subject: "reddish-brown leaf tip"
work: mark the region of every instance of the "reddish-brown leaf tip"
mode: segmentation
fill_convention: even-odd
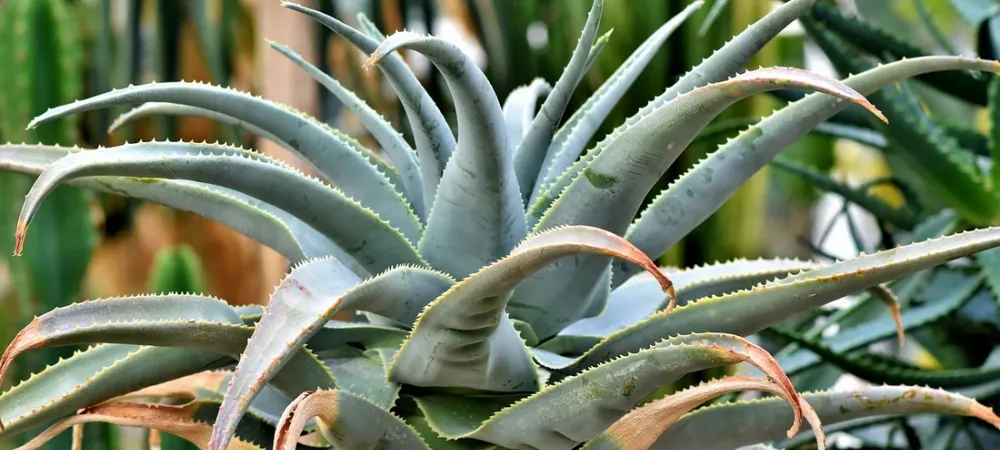
[[[39,321],[37,317],[36,318],[20,331],[19,331],[0,358],[0,383],[2,383],[14,359],[21,353],[27,350],[43,346],[45,342],[40,336],[39,327]],[[3,418],[0,416],[0,430],[4,430]]]

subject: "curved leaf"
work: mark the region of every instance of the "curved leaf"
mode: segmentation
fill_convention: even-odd
[[[451,439],[467,437],[486,441],[508,448],[522,448],[569,449],[598,435],[661,386],[676,380],[687,373],[721,365],[748,362],[764,371],[776,381],[789,397],[797,396],[790,382],[767,352],[742,338],[730,335],[707,333],[674,337],[649,348],[609,362],[551,386],[529,397],[520,400],[486,418],[470,414],[457,415],[444,403],[432,396],[418,396],[415,400],[432,427],[445,438]]]
[[[584,355],[567,364],[554,367],[565,373],[574,373],[612,358],[650,345],[663,337],[681,333],[712,331],[749,335],[778,323],[798,313],[807,311],[852,293],[983,250],[1000,246],[1000,226],[955,234],[865,255],[787,277],[749,289],[715,297],[705,298],[677,308],[668,314],[658,313],[628,328],[611,335]]]
[[[810,130],[849,106],[849,102],[823,94],[815,93],[785,107],[746,130],[711,154],[675,181],[655,198],[630,227],[626,237],[649,255],[660,255],[715,212],[736,190],[780,152],[799,139]],[[959,57],[926,57],[889,63],[848,78],[843,83],[866,95],[876,91],[891,83],[922,73],[939,70],[957,70],[961,69],[995,71],[1000,70],[1000,63]],[[615,266],[614,280],[624,280],[639,268],[620,264]]]
[[[537,100],[542,97],[546,96],[551,92],[552,86],[542,78],[535,78],[530,84],[517,87],[510,92],[503,105],[503,112],[509,143],[516,148],[523,138],[526,130],[530,125],[536,114]]]
[[[806,12],[818,0],[791,0],[773,10],[764,17],[757,21],[714,52],[665,91],[644,106],[613,133],[617,133],[677,96],[694,88],[725,80],[740,71],[751,58],[780,32]],[[562,194],[564,188],[552,186],[543,195],[549,198],[548,203]],[[560,176],[570,175],[575,178],[579,172],[574,165]],[[601,149],[603,141],[594,150],[586,152],[585,157]],[[549,208],[540,198],[539,202],[544,206],[537,215]]]
[[[455,138],[447,122],[434,101],[400,55],[392,54],[378,61],[377,65],[398,95],[409,121],[418,154],[424,188],[433,193],[437,192],[441,176],[456,146]],[[282,6],[306,15],[346,39],[363,52],[369,54],[375,51],[379,43],[342,22],[319,11],[293,3],[283,1]],[[425,204],[426,210],[431,210],[433,204],[431,200]]]
[[[389,378],[397,382],[426,387],[463,387],[494,392],[532,392],[539,388],[537,370],[523,342],[505,315],[506,303],[517,284],[536,271],[561,258],[580,253],[600,254],[627,259],[644,266],[654,274],[662,292],[667,292],[671,299],[676,297],[671,283],[646,256],[633,250],[624,239],[600,229],[585,227],[559,227],[528,238],[507,257],[480,270],[453,286],[428,305],[417,320],[411,333],[397,354],[389,371]]]
[[[415,430],[393,414],[370,403],[362,398],[344,391],[332,390],[302,393],[284,412],[279,423],[272,448],[276,450],[292,450],[296,448],[297,441],[307,422],[316,417],[320,433],[339,448],[349,449],[362,448],[375,448],[391,450],[430,449]]]
[[[730,450],[737,447],[781,438],[786,425],[792,418],[791,411],[780,397],[760,400],[721,404],[700,409],[684,417],[657,439],[652,449],[666,449],[682,447],[693,450]],[[854,419],[879,415],[917,414],[921,413],[962,415],[980,419],[1000,428],[1000,419],[988,408],[971,399],[958,394],[922,387],[900,386],[879,386],[855,391],[806,393],[801,396],[812,406],[823,423],[829,425]],[[727,423],[727,433],[714,432],[720,423]],[[739,420],[739,418],[754,417],[753,421]]]
[[[147,118],[161,115],[178,116],[190,116],[207,118],[245,129],[253,134],[270,140],[286,148],[293,149],[290,144],[267,130],[229,115],[221,113],[211,109],[181,104],[165,102],[146,102],[116,117],[109,126],[107,133],[110,134],[120,129],[128,123]]]
[[[377,166],[379,160],[369,152],[314,119],[299,114],[286,107],[238,91],[204,84],[181,82],[167,82],[135,86],[115,90],[51,109],[32,120],[27,127],[31,128],[58,118],[95,109],[123,104],[146,102],[168,102],[210,109],[267,130],[316,167],[323,177],[340,188],[344,193],[376,212],[415,242],[421,226],[409,207],[383,172],[391,169]]]
[[[363,281],[335,259],[325,258],[310,261],[296,267],[281,282],[272,296],[259,323],[242,354],[225,394],[213,434],[213,447],[231,439],[241,417],[260,390],[296,354],[290,350],[298,348],[318,332],[337,312],[362,309],[405,323],[413,317],[428,303],[454,282],[440,273],[412,267],[401,267]]]
[[[152,201],[169,207],[194,213],[223,224],[275,250],[294,263],[312,257],[319,257],[332,255],[350,263],[353,269],[359,273],[365,272],[352,258],[314,229],[288,213],[271,205],[237,191],[213,185],[188,181],[147,178],[109,177],[87,177],[70,180],[67,184],[112,194]],[[0,145],[0,168],[37,176],[41,174],[48,165],[65,156],[86,150],[56,146],[20,145]],[[148,144],[138,143],[135,147],[142,147]]]
[[[819,419],[810,405],[799,397],[790,397],[775,383],[763,379],[737,375],[709,381],[673,394],[637,408],[617,421],[603,433],[583,446],[582,450],[618,449],[645,450],[651,447],[657,438],[685,414],[703,403],[726,393],[745,391],[761,391],[779,396],[791,405],[797,405],[809,422],[811,427],[817,434],[818,448],[825,449],[825,438]],[[798,432],[798,427],[794,425],[785,433],[788,438],[794,437]]]
[[[425,205],[433,199],[434,191],[424,188],[420,175],[419,166],[414,151],[398,132],[379,114],[352,92],[344,87],[336,80],[306,61],[299,55],[284,45],[269,40],[269,45],[308,73],[314,79],[337,97],[343,104],[354,112],[373,137],[383,148],[400,174],[400,179],[405,195],[419,218],[425,218],[427,213]]]
[[[0,395],[0,416],[3,420],[1,436],[9,436],[46,422],[73,414],[78,410],[143,388],[202,371],[221,367],[231,362],[231,358],[220,354],[191,349],[114,344],[104,344],[76,353],[71,357],[60,361]]]
[[[745,289],[781,276],[818,267],[819,263],[808,261],[777,259],[740,260],[670,271],[659,269],[670,277],[677,294],[677,305],[681,306],[698,299]],[[594,336],[603,337],[636,323],[665,307],[659,284],[651,272],[647,271],[636,275],[611,292],[607,306],[600,315],[578,321],[560,331],[556,337],[545,344],[550,345],[561,336]]]
[[[397,32],[382,42],[365,63],[367,68],[398,49],[404,48],[417,51],[425,56],[441,71],[452,93],[458,118],[459,139],[455,153],[445,168],[419,249],[422,257],[435,268],[458,278],[462,278],[504,256],[526,235],[524,211],[513,166],[511,152],[504,126],[502,110],[488,79],[472,60],[456,46],[439,37],[422,36],[409,32]]]
[[[99,175],[123,175],[137,177],[160,177],[205,182],[233,189],[272,204],[278,204],[342,248],[369,272],[376,273],[398,263],[423,264],[415,250],[404,237],[374,214],[338,191],[279,162],[262,156],[243,156],[228,147],[206,144],[155,143],[151,144],[130,144],[112,148],[71,154],[51,164],[40,176],[26,198],[19,223],[17,242],[22,241],[30,219],[47,193],[58,184],[75,178]],[[322,210],[325,214],[317,215],[315,210]],[[201,151],[215,154],[192,154]],[[172,154],[165,159],[161,153]]]
[[[205,447],[213,426],[205,420],[210,418],[210,413],[217,408],[217,402],[209,400],[196,400],[183,405],[169,405],[150,403],[114,402],[102,404],[86,408],[76,415],[55,424],[20,449],[26,450],[40,448],[44,443],[69,428],[84,423],[102,422],[122,426],[160,430],[180,437],[187,441],[196,444],[200,449]],[[225,447],[230,450],[261,450],[267,447],[266,438],[274,435],[274,429],[261,418],[249,415],[247,419],[242,425],[240,436],[235,436]]]
[[[573,114],[555,134],[545,156],[533,188],[529,205],[533,205],[540,194],[575,162],[582,151],[612,110],[651,61],[672,33],[704,4],[704,0],[697,0],[688,5],[685,9],[666,22],[643,42],[615,71]]]
[[[595,149],[596,156],[572,182],[547,211],[535,228],[537,231],[564,224],[594,226],[623,235],[647,193],[705,125],[730,105],[751,95],[777,89],[797,87],[816,90],[844,98],[867,108],[879,117],[879,112],[858,93],[838,82],[800,69],[770,68],[748,72],[726,81],[699,88],[678,97],[614,132]],[[542,271],[519,287],[511,304],[511,317],[531,323],[535,332],[543,339],[557,333],[562,326],[582,318],[582,311],[603,309],[603,304],[566,308],[562,298],[583,298],[595,288],[594,281],[607,269],[609,262],[606,257],[582,255],[574,258],[574,262]]]
[[[523,200],[526,205],[541,171],[543,164],[554,134],[563,116],[574,91],[582,78],[588,66],[589,55],[594,44],[604,7],[604,0],[593,0],[586,22],[570,59],[557,82],[543,104],[537,116],[532,121],[528,129],[513,155],[513,164],[519,185],[519,190]]]

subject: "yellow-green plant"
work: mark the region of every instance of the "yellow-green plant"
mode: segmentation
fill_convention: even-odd
[[[368,105],[282,45],[271,43],[351,107],[386,151],[387,163],[340,132],[281,105],[229,89],[194,83],[158,83],[117,90],[50,110],[32,120],[30,127],[78,112],[122,104],[146,103],[132,114],[193,114],[238,124],[290,148],[314,166],[316,178],[249,150],[208,143],[142,142],[95,150],[20,144],[0,147],[0,166],[39,176],[25,200],[14,238],[19,245],[47,192],[64,183],[151,200],[218,220],[275,249],[296,263],[264,307],[233,307],[217,299],[192,293],[94,300],[52,310],[23,328],[0,359],[0,376],[16,356],[35,347],[96,343],[0,395],[1,437],[53,419],[63,419],[30,445],[77,424],[100,421],[169,431],[207,448],[292,448],[332,444],[339,448],[644,448],[732,449],[796,433],[804,418],[825,446],[821,425],[874,415],[924,412],[969,415],[1000,427],[1000,418],[969,397],[917,386],[884,386],[854,391],[799,394],[773,356],[744,338],[856,291],[870,290],[895,309],[895,299],[882,283],[999,245],[1000,228],[988,228],[925,241],[832,264],[790,260],[740,260],[682,270],[656,267],[647,255],[659,255],[705,219],[775,155],[823,121],[854,103],[882,116],[863,96],[895,81],[928,72],[948,70],[1000,70],[998,62],[940,56],[893,62],[838,82],[797,68],[766,68],[740,73],[747,60],[816,0],[792,0],[742,32],[585,153],[586,141],[667,37],[701,4],[697,2],[657,30],[579,110],[561,122],[569,97],[603,44],[596,34],[604,4],[595,0],[574,53],[555,85],[540,81],[518,89],[501,104],[481,70],[451,42],[403,31],[385,38],[370,26],[363,33],[317,11],[287,2],[287,8],[311,16],[370,55],[365,67],[378,67],[398,92],[414,131],[415,150]],[[750,95],[788,87],[816,91],[748,128],[675,181],[640,213],[643,198],[705,125],[729,106]],[[458,139],[396,51],[402,48],[425,54],[444,76],[456,106]],[[689,373],[743,361],[758,367],[767,377],[728,376],[646,403],[657,390]],[[717,394],[757,389],[777,396],[752,403],[732,403],[684,414]],[[181,406],[140,403],[147,397],[191,398]]]

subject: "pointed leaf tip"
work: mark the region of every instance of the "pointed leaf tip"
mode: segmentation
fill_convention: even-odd
[[[14,252],[14,256],[21,256],[22,254],[24,242],[26,236],[28,225],[23,219],[19,219],[16,226]]]
[[[10,368],[13,361],[17,356],[27,350],[41,346],[45,343],[41,338],[39,331],[39,320],[36,316],[31,322],[20,331],[18,333],[9,345],[0,358],[0,384],[2,384],[6,374]],[[4,430],[3,418],[0,416],[0,431]]]
[[[673,394],[635,409],[620,419],[599,437],[586,445],[583,450],[596,450],[613,441],[616,448],[626,450],[647,450],[656,442],[657,438],[685,414],[711,399],[730,392],[751,391],[759,391],[779,396],[794,407],[801,409],[803,416],[796,414],[793,424],[786,434],[789,439],[799,432],[802,416],[806,418],[812,429],[816,431],[817,448],[821,450],[825,449],[825,437],[819,417],[813,408],[799,395],[791,396],[776,384],[771,381],[755,377],[736,375],[709,381]]]

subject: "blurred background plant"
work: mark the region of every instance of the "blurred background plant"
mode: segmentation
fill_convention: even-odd
[[[280,14],[280,1],[265,0],[0,0],[0,136],[3,140],[77,145],[87,148],[155,138],[230,142],[289,159],[283,148],[207,118],[156,115],[131,121],[109,133],[115,118],[128,110],[98,110],[25,132],[29,120],[47,108],[123,86],[154,81],[194,80],[232,86],[310,113],[373,148],[379,147],[341,101],[267,45],[267,39],[284,43],[361,96],[412,141],[401,105],[379,72],[362,70],[363,56],[331,32],[296,14]],[[989,162],[999,151],[1000,84],[995,77],[947,73],[888,89],[871,97],[891,120],[883,127],[850,108],[784,152],[690,236],[659,257],[661,265],[692,265],[741,257],[776,256],[825,259],[845,257],[978,225],[997,224],[1000,206],[994,191],[1000,177]],[[80,299],[165,291],[201,290],[236,304],[264,303],[288,264],[274,252],[221,225],[195,215],[109,195],[63,187],[41,208],[24,256],[12,259],[13,226],[31,178],[0,172],[0,300],[0,335],[6,342],[36,314]],[[1000,253],[989,251],[974,260],[915,275],[895,283],[911,338],[903,349],[892,344],[891,319],[864,294],[785,329],[763,334],[801,390],[830,388],[835,383],[897,381],[901,368],[941,374],[918,383],[970,387],[988,376],[1000,335]],[[747,66],[785,65],[845,76],[877,62],[928,54],[963,54],[995,59],[1000,55],[1000,0],[822,0],[809,17],[788,28]],[[382,30],[407,29],[449,36],[483,65],[500,98],[537,77],[556,81],[574,46],[590,4],[574,0],[315,0],[304,2],[357,27],[362,12]],[[593,139],[598,140],[731,37],[781,2],[770,0],[711,0],[674,35],[641,75]],[[611,36],[576,91],[570,110],[576,110],[647,36],[688,4],[690,0],[613,0],[605,10],[600,32]],[[918,448],[945,433],[944,448],[968,448],[974,440],[1000,448],[996,433],[959,418],[919,419],[854,423],[853,436],[876,448]],[[783,91],[746,100],[729,109],[686,151],[655,192],[753,121],[802,93]],[[114,427],[87,425],[87,448],[141,448],[146,438]],[[452,111],[442,79],[421,56],[405,51],[403,55],[446,113]],[[18,381],[74,349],[36,350],[18,361]],[[186,444],[162,436],[162,448],[184,448]],[[69,448],[68,433],[50,447]],[[894,39],[884,30],[907,30]]]

